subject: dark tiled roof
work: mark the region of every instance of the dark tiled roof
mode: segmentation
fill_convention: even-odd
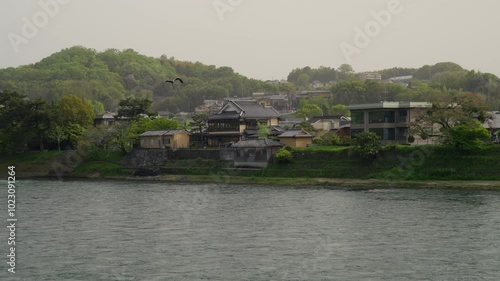
[[[147,131],[140,135],[141,137],[146,136],[172,136],[177,134],[181,132],[185,132],[188,133],[184,130],[161,130],[159,131]]]
[[[279,142],[273,140],[267,139],[258,139],[256,140],[250,140],[240,141],[232,145],[232,147],[237,148],[258,148],[277,147],[281,147],[284,145]]]
[[[234,111],[226,111],[228,112],[223,112],[219,114],[215,114],[208,117],[208,120],[218,120],[235,119],[239,119],[240,115],[240,114]]]
[[[261,105],[255,100],[232,100],[227,103],[229,104],[234,104],[242,112],[242,117],[247,118],[276,118],[280,116],[278,112],[271,107],[265,107]]]
[[[293,138],[310,138],[314,137],[314,136],[307,133],[302,130],[289,130],[278,136],[280,138],[284,137]]]

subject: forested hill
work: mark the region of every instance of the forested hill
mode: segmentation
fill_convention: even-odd
[[[196,63],[180,61],[165,56],[154,58],[142,55],[131,49],[122,51],[111,49],[101,52],[80,46],[76,46],[53,54],[37,63],[13,68],[0,69],[0,89],[16,91],[31,98],[40,97],[50,102],[57,101],[64,95],[70,94],[91,100],[95,100],[103,103],[106,110],[111,111],[115,110],[119,101],[130,96],[153,99],[155,110],[186,111],[201,103],[203,99],[215,99],[233,96],[247,96],[254,92],[265,91],[274,91],[276,86],[243,76],[234,72],[230,67],[218,67]],[[182,85],[177,84],[169,84],[163,85],[165,80],[180,77],[186,82]]]
[[[344,64],[337,68],[324,67],[314,68],[308,67],[292,69],[287,79],[289,83],[269,83],[249,78],[234,72],[232,68],[226,66],[218,67],[197,62],[186,62],[163,56],[155,58],[142,55],[131,49],[123,50],[110,49],[102,52],[80,46],[75,46],[53,54],[37,63],[14,68],[0,69],[0,90],[10,90],[26,95],[30,98],[42,98],[49,102],[55,102],[65,95],[73,95],[93,101],[102,102],[106,111],[115,111],[120,100],[130,97],[147,98],[154,100],[152,109],[156,111],[191,111],[205,99],[220,99],[226,97],[246,97],[255,92],[280,93],[289,93],[297,90],[324,89],[331,90],[334,98],[328,102],[335,104],[344,104],[378,102],[382,97],[388,100],[430,100],[440,93],[452,91],[472,92],[482,94],[492,109],[500,110],[500,80],[496,75],[467,70],[452,62],[443,62],[416,68],[406,68],[396,67],[377,71],[384,80],[392,77],[412,75],[411,86],[405,88],[398,83],[388,84],[372,80],[362,81],[350,65]],[[164,80],[181,77],[186,83],[164,84]]]

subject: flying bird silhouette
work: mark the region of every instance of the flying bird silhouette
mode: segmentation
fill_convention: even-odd
[[[184,83],[182,79],[177,77],[178,78],[176,78],[172,80],[166,80],[163,85],[163,88],[166,83],[171,83],[173,85],[175,81],[178,81],[183,84]]]

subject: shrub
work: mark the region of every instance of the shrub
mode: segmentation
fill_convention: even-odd
[[[284,163],[291,162],[293,158],[292,152],[286,149],[286,147],[284,148],[280,148],[276,154],[275,155],[275,159],[280,163]]]
[[[379,153],[381,149],[380,140],[379,136],[372,132],[363,132],[355,136],[351,141],[352,142],[350,150],[350,155],[356,154],[366,159],[372,159],[376,158]]]
[[[323,138],[319,137],[315,137],[313,140],[314,145],[315,144],[319,144],[319,145],[323,144],[324,141]]]

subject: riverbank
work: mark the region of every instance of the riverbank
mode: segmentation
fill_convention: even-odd
[[[302,187],[312,187],[316,186],[346,188],[375,189],[400,188],[429,189],[455,189],[478,190],[491,190],[500,191],[500,181],[409,181],[391,180],[369,179],[326,178],[301,178],[257,177],[235,176],[220,176],[216,175],[210,176],[188,175],[161,175],[163,176],[145,177],[111,177],[114,179],[121,179],[143,181],[186,182],[184,183],[202,183],[224,185],[240,185],[244,184],[263,185],[281,186]]]
[[[0,175],[6,178],[8,166],[16,166],[17,176],[21,178],[37,177],[70,179],[71,178],[103,180],[107,179],[225,184],[250,184],[284,186],[325,186],[347,188],[421,188],[500,190],[500,146],[489,146],[474,154],[453,154],[435,147],[386,147],[377,159],[365,160],[350,156],[345,148],[318,147],[293,150],[293,161],[286,163],[274,163],[264,170],[240,170],[232,168],[231,162],[204,159],[170,160],[159,166],[136,168],[127,167],[123,162],[124,156],[117,152],[95,151],[81,157],[75,151],[65,151],[31,152],[20,155],[0,157]]]
[[[122,176],[118,176],[100,177],[102,176],[84,177],[67,176],[61,177],[33,175],[22,175],[19,180],[28,179],[59,181],[133,181],[145,183],[150,182],[154,182],[196,184],[204,184],[217,185],[222,187],[230,185],[253,185],[283,187],[302,188],[309,188],[320,187],[336,189],[359,190],[396,189],[429,189],[452,190],[470,190],[493,191],[500,191],[500,181],[411,181],[391,180],[369,179],[314,178],[293,178],[265,177],[261,178],[241,176],[205,175],[165,175],[144,177]]]

